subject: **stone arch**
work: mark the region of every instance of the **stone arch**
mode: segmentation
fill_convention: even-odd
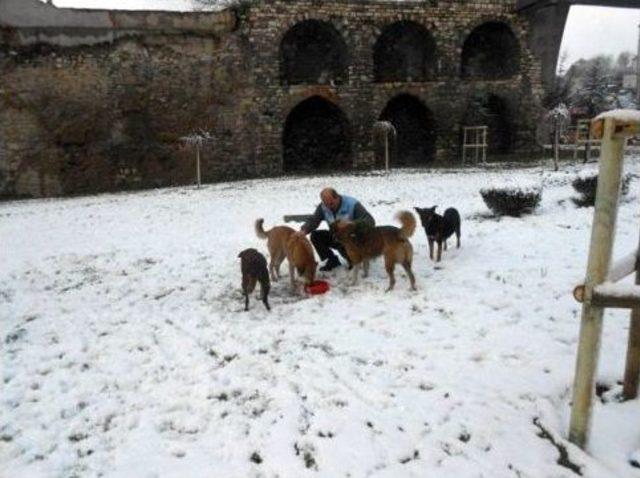
[[[341,84],[346,83],[348,76],[348,51],[347,46],[341,34],[331,23],[319,20],[309,19],[297,23],[287,30],[280,43],[280,74],[281,82],[285,84]]]
[[[436,123],[432,113],[420,99],[410,94],[400,94],[389,101],[379,116],[379,120],[390,121],[396,129],[397,133],[394,157],[391,166],[415,166],[424,165],[432,161],[435,155]]]
[[[469,100],[465,114],[462,123],[465,126],[477,126],[484,125],[488,126],[488,153],[493,154],[506,154],[511,152],[513,148],[514,132],[514,128],[511,108],[505,99],[495,94],[479,94]]]
[[[425,81],[436,78],[437,70],[436,44],[433,35],[422,25],[413,21],[403,20],[388,25],[379,36],[373,48],[374,64],[374,81],[379,82],[410,81]]]
[[[461,78],[490,80],[510,78],[520,70],[520,46],[517,38],[508,24],[502,21],[486,21],[473,29],[466,38],[462,47],[461,60]]]
[[[292,172],[325,171],[346,170],[352,166],[352,155],[351,150],[352,134],[348,119],[339,107],[321,96],[313,96],[301,102],[291,110],[285,121],[282,138],[283,148],[283,172]]]

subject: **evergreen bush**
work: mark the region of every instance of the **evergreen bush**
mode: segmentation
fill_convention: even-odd
[[[504,215],[518,217],[524,214],[530,213],[540,204],[543,189],[539,186],[525,185],[501,185],[481,189],[480,193],[487,207],[495,214],[500,216]]]
[[[581,172],[572,182],[573,189],[581,195],[577,198],[572,198],[573,202],[580,207],[594,206],[597,187],[598,173],[597,171],[592,171],[588,172]],[[631,174],[625,174],[622,179],[621,186],[621,196],[625,196],[629,190],[629,185],[632,178]]]

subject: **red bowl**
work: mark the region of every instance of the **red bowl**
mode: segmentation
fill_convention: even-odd
[[[318,280],[310,284],[305,286],[305,291],[312,295],[317,295],[326,293],[330,288],[329,282],[322,280]]]

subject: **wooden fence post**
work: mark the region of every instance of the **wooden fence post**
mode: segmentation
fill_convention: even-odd
[[[586,445],[589,431],[595,374],[597,367],[602,325],[603,307],[592,305],[590,295],[594,286],[603,283],[609,270],[615,234],[615,227],[622,169],[625,138],[614,137],[615,119],[606,117],[604,127],[594,215],[585,283],[587,296],[582,308],[581,324],[574,385],[569,440],[583,449]]]
[[[623,388],[623,397],[627,400],[636,399],[638,392],[638,386],[640,375],[640,309],[631,309],[628,343]],[[638,256],[640,253],[640,243],[636,254],[635,275],[635,284],[640,285],[640,271],[638,267],[639,263]]]

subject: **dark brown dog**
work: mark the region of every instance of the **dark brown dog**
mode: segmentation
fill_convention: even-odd
[[[309,285],[314,282],[317,265],[314,256],[313,247],[307,238],[303,236],[297,236],[292,228],[285,226],[276,226],[266,232],[263,227],[263,219],[258,219],[255,223],[255,231],[257,236],[262,239],[267,239],[267,245],[270,255],[270,260],[269,269],[273,281],[280,277],[279,268],[285,257],[288,259],[291,285],[292,290],[296,292],[295,271],[303,278],[305,284]]]
[[[455,233],[457,240],[457,248],[460,248],[461,224],[461,220],[458,211],[454,208],[447,208],[442,217],[435,212],[437,205],[430,208],[422,208],[416,207],[414,208],[420,217],[421,223],[425,230],[428,241],[430,258],[433,260],[433,256],[434,242],[437,243],[436,263],[441,260],[442,249],[444,243],[444,250],[447,250],[447,239]]]
[[[409,278],[412,290],[416,289],[414,276],[412,269],[413,248],[408,238],[412,236],[416,227],[416,218],[408,211],[400,211],[396,217],[402,224],[401,229],[394,226],[378,226],[371,228],[358,228],[357,224],[349,221],[338,221],[332,224],[332,230],[338,240],[344,247],[354,268],[353,284],[357,284],[357,278],[361,263],[364,267],[364,275],[368,275],[369,260],[384,255],[385,268],[389,278],[389,286],[387,291],[392,290],[395,284],[394,268],[397,263],[401,264]]]
[[[255,289],[257,282],[260,282],[261,290],[261,298],[267,310],[271,310],[268,301],[268,296],[270,289],[270,280],[265,257],[255,249],[250,248],[242,251],[238,256],[241,260],[242,284],[242,288],[245,299],[245,311],[249,310],[249,296]]]

